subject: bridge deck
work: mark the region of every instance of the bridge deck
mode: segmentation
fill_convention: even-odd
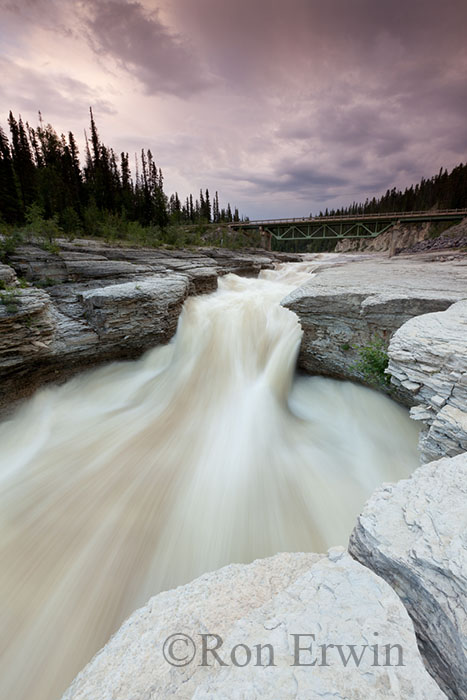
[[[467,208],[463,209],[452,209],[432,211],[393,212],[378,214],[347,215],[293,218],[265,219],[230,223],[231,227],[237,230],[260,229],[263,233],[268,234],[278,240],[319,240],[349,238],[373,238],[383,233],[399,222],[412,222],[459,221],[467,216]]]

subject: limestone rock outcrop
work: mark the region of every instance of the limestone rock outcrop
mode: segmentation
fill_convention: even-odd
[[[82,301],[85,315],[92,329],[96,332],[103,347],[110,343],[123,342],[131,346],[135,344],[161,344],[167,342],[174,334],[183,303],[189,292],[189,279],[184,275],[173,274],[165,276],[149,276],[140,281],[112,285],[83,292],[77,296]],[[140,330],[135,338],[134,330],[137,326]]]
[[[467,265],[461,261],[448,264],[442,263],[425,263],[409,258],[389,258],[362,256],[336,256],[337,264],[317,266],[316,275],[306,284],[296,290],[283,300],[282,304],[297,314],[304,331],[298,364],[308,372],[329,375],[343,378],[363,380],[363,374],[356,368],[359,358],[358,348],[369,344],[379,337],[387,344],[394,332],[410,319],[419,315],[447,309],[452,303],[467,298]],[[410,405],[414,400],[410,391],[400,383],[398,398]]]
[[[0,292],[0,366],[4,373],[13,371],[30,361],[34,361],[50,352],[55,333],[55,324],[51,310],[50,298],[43,290],[31,288],[23,289],[19,287],[13,287],[4,292]]]
[[[55,253],[32,244],[20,245],[8,258],[8,265],[0,265],[0,345],[0,411],[11,410],[14,400],[29,395],[44,382],[66,379],[77,371],[104,361],[137,357],[146,350],[158,344],[165,343],[174,335],[184,299],[189,295],[205,293],[216,290],[218,276],[232,272],[243,275],[257,276],[261,269],[271,268],[275,260],[299,260],[298,256],[284,254],[222,250],[213,248],[178,250],[114,246],[97,240],[60,240]]]
[[[410,479],[383,486],[372,495],[365,507],[350,538],[349,550],[355,558],[387,581],[399,595],[412,618],[427,667],[449,697],[465,700],[467,694],[467,555],[467,453],[451,458],[444,458],[417,469]]]
[[[282,554],[247,565],[231,565],[212,573],[204,575],[187,585],[158,595],[134,613],[80,674],[63,696],[63,700],[104,700],[152,699],[169,697],[207,699],[331,697],[351,700],[395,698],[434,700],[446,697],[427,672],[418,651],[412,624],[404,607],[390,586],[339,548],[334,548],[327,555],[305,554]],[[218,634],[223,643],[217,650],[224,667],[208,652],[203,666],[203,634]],[[170,647],[167,638],[176,634],[189,636]],[[217,645],[218,640],[210,636],[205,643],[207,649]],[[174,661],[178,658],[193,659],[190,663]],[[323,660],[322,644],[329,645]],[[387,652],[386,645],[400,645],[401,651],[395,646]],[[259,658],[257,645],[263,646]]]
[[[389,371],[396,386],[401,386],[412,394],[417,405],[411,409],[411,417],[424,423],[420,441],[421,460],[425,462],[444,456],[452,456],[467,451],[467,300],[453,304],[444,312],[426,314],[409,320],[392,337],[389,348]]]

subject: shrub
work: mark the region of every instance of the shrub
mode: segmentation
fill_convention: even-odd
[[[16,313],[19,309],[19,293],[17,289],[6,286],[2,281],[2,288],[6,291],[0,292],[0,304],[4,305],[7,313],[12,314]]]
[[[388,387],[390,384],[390,375],[384,371],[387,369],[389,360],[387,352],[387,343],[379,336],[374,336],[367,345],[353,347],[359,353],[359,359],[352,368],[360,373],[367,383],[379,387]]]
[[[57,284],[57,281],[52,278],[48,276],[44,278],[42,278],[34,283],[35,286],[41,288],[45,288],[53,286]]]
[[[58,223],[58,214],[48,219],[45,219],[43,210],[36,202],[27,208],[26,217],[26,225],[23,230],[29,238],[37,241],[38,245],[52,254],[57,254],[60,250],[55,238],[64,234],[63,230]]]
[[[23,241],[22,236],[20,231],[5,227],[1,229],[0,242],[0,262],[7,262],[8,256],[14,253],[18,245],[20,245]]]

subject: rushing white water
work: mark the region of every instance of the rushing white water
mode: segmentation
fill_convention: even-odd
[[[356,385],[321,378],[299,377],[292,383],[301,330],[296,316],[278,304],[285,295],[308,278],[309,264],[281,266],[255,280],[230,275],[220,280],[218,293],[186,300],[174,342],[150,352],[137,362],[114,364],[80,376],[61,387],[41,390],[12,420],[0,426],[1,464],[0,593],[1,597],[0,700],[54,700],[129,613],[161,589],[170,588],[230,562],[246,562],[284,550],[324,551],[329,545],[344,544],[366,498],[378,484],[404,477],[417,465],[417,427],[409,419],[406,411],[380,394]]]

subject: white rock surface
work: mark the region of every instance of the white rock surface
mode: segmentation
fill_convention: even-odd
[[[397,595],[384,581],[356,562],[343,549],[332,549],[328,555],[300,554],[283,554],[248,565],[232,565],[201,577],[186,586],[156,596],[127,620],[116,634],[79,675],[63,696],[64,700],[157,700],[170,697],[221,700],[287,699],[340,698],[348,700],[393,699],[433,700],[446,697],[426,671],[418,651],[412,624]],[[192,662],[182,667],[171,666],[164,658],[162,650],[165,639],[174,633],[183,633],[193,639],[197,647],[194,653],[190,643],[178,642],[172,649],[176,657],[195,654]],[[204,667],[200,634],[218,634],[224,642],[217,652],[227,666],[222,666],[208,653]],[[390,666],[376,665],[373,646],[377,643],[378,663],[386,664],[386,645],[401,645],[403,665],[399,665],[399,651],[395,646],[390,652]],[[257,644],[272,646],[273,660],[267,647],[263,648],[259,660],[263,665],[257,665]],[[252,653],[251,661],[241,668],[233,663],[244,664],[249,651],[238,645],[246,645]],[[352,643],[360,665],[348,659]],[[320,644],[341,645],[328,648],[324,660]],[[210,636],[206,643],[210,647],[217,641]],[[315,635],[315,639],[305,636],[296,639],[293,635]],[[299,650],[312,644],[311,651]]]
[[[388,369],[396,385],[401,386],[412,394],[417,404],[410,413],[414,419],[423,421],[426,427],[421,436],[420,447],[423,463],[444,456],[452,456],[467,451],[467,300],[453,304],[447,311],[422,315],[408,321],[392,337],[388,351],[389,359]]]
[[[467,699],[467,453],[451,458],[445,458],[417,469],[410,479],[401,481],[394,485],[385,485],[374,493],[367,503],[350,538],[349,550],[353,556],[391,584],[403,601],[413,620],[427,666],[450,698]]]

